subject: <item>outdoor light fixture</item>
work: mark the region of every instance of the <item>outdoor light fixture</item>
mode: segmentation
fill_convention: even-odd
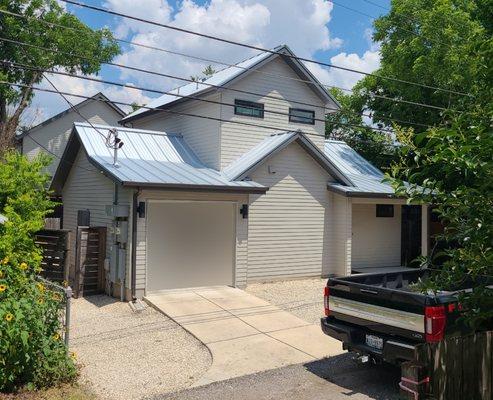
[[[240,209],[240,213],[243,217],[243,219],[247,219],[248,217],[248,204],[243,204],[241,208]]]
[[[143,201],[138,203],[137,210],[136,210],[138,214],[139,218],[145,218],[145,201],[144,203]]]

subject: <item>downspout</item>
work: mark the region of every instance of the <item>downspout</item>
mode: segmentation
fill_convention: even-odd
[[[131,256],[131,293],[132,301],[135,302],[137,298],[136,297],[136,263],[137,253],[136,249],[137,245],[137,217],[138,197],[142,189],[139,188],[133,192],[132,213],[132,240],[131,247],[132,245]]]
[[[118,224],[117,221],[116,217],[114,217],[114,225],[115,229],[114,240],[114,246],[116,246],[116,258],[115,262],[116,270],[118,273],[118,275],[121,275],[120,266],[120,245],[117,240],[116,228]],[[118,205],[119,195],[119,185],[116,181],[114,184],[114,198],[113,203],[116,207]],[[120,299],[123,303],[124,295],[124,279],[123,282],[120,278]]]

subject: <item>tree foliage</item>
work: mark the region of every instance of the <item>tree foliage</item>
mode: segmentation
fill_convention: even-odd
[[[487,287],[493,283],[493,101],[492,79],[493,75],[493,38],[473,44],[468,54],[474,54],[476,69],[473,79],[474,83],[470,85],[474,100],[463,113],[449,115],[450,123],[417,134],[407,128],[398,132],[398,139],[402,144],[400,161],[393,166],[391,180],[398,193],[409,196],[409,201],[422,202],[434,205],[435,210],[445,227],[445,232],[438,238],[446,243],[443,253],[431,255],[426,261],[431,269],[435,272],[431,279],[423,284],[423,290],[450,290],[473,286],[473,291],[460,293],[460,300],[464,307],[465,320],[473,327],[479,329],[493,329],[493,290]],[[446,261],[441,263],[444,254]]]
[[[60,294],[50,289],[36,279],[41,270],[41,249],[34,244],[34,234],[43,227],[45,216],[52,210],[54,203],[50,201],[46,187],[49,177],[41,172],[51,160],[43,154],[31,162],[16,152],[7,152],[0,162],[0,213],[9,219],[0,227],[0,392],[16,390],[24,386],[38,388],[72,380],[76,375],[76,370],[72,359],[68,356],[66,347],[61,339],[62,329],[59,316],[62,308],[62,298]]]
[[[481,68],[480,61],[476,55],[475,44],[482,40],[487,40],[492,35],[493,5],[492,0],[442,0],[438,1],[420,0],[392,0],[390,12],[375,21],[373,39],[381,45],[381,66],[374,74],[396,78],[465,93],[475,93],[479,89],[476,77]],[[373,120],[388,126],[392,125],[387,118],[437,126],[452,115],[435,109],[425,108],[402,102],[394,102],[374,96],[379,95],[451,109],[465,109],[475,102],[473,98],[393,81],[368,75],[355,86],[355,95],[361,97],[366,106],[373,111]],[[426,129],[413,127],[415,131],[422,131]]]
[[[331,88],[331,93],[341,105],[341,109],[337,112],[326,114],[325,137],[344,141],[375,166],[383,170],[388,169],[391,163],[395,158],[396,154],[396,149],[391,136],[384,132],[372,129],[364,124],[362,113],[365,108],[364,100],[360,97],[343,93],[341,89]]]
[[[42,71],[15,68],[11,63],[18,63],[32,66],[42,70],[61,68],[73,73],[79,71],[83,74],[97,73],[102,62],[109,61],[119,52],[119,48],[108,29],[94,30],[83,23],[76,17],[62,8],[56,0],[0,0],[0,7],[5,10],[24,15],[26,19],[6,14],[0,14],[0,36],[37,46],[53,49],[53,51],[48,51],[12,43],[5,41],[0,41],[0,53],[4,62],[0,65],[0,80],[31,86],[42,81]],[[14,137],[22,114],[32,99],[33,91],[30,87],[21,87],[0,85],[0,150],[12,146]],[[48,26],[39,19],[71,28],[67,29],[55,26]],[[83,55],[85,59],[70,54]]]

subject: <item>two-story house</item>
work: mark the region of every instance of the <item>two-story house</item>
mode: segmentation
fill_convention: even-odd
[[[114,290],[127,298],[141,297],[150,292],[178,288],[218,285],[244,286],[251,281],[349,274],[353,271],[379,267],[398,267],[421,252],[427,252],[427,217],[421,219],[422,206],[405,206],[405,200],[396,198],[391,187],[381,182],[383,174],[342,142],[325,140],[324,120],[326,113],[337,111],[339,106],[326,89],[294,55],[287,46],[280,46],[273,53],[265,52],[216,73],[203,82],[194,82],[176,89],[123,118],[117,126],[76,123],[53,181],[53,188],[62,195],[64,206],[64,228],[75,230],[77,210],[86,209],[102,224],[115,229],[108,239],[109,276]],[[118,212],[107,212],[107,205],[117,205]],[[115,136],[122,147],[114,151]]]

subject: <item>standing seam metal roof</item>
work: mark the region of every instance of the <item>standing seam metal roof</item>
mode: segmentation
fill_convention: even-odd
[[[243,190],[262,191],[268,189],[255,182],[230,180],[225,174],[205,166],[201,162],[188,146],[181,135],[169,134],[162,132],[110,126],[96,125],[92,126],[85,123],[74,123],[74,129],[82,144],[90,160],[123,184],[162,185],[180,185],[220,187],[238,188]],[[122,148],[118,150],[118,167],[113,166],[113,150],[106,146],[105,139],[102,135],[106,136],[110,129],[116,129],[119,137],[124,144]]]

